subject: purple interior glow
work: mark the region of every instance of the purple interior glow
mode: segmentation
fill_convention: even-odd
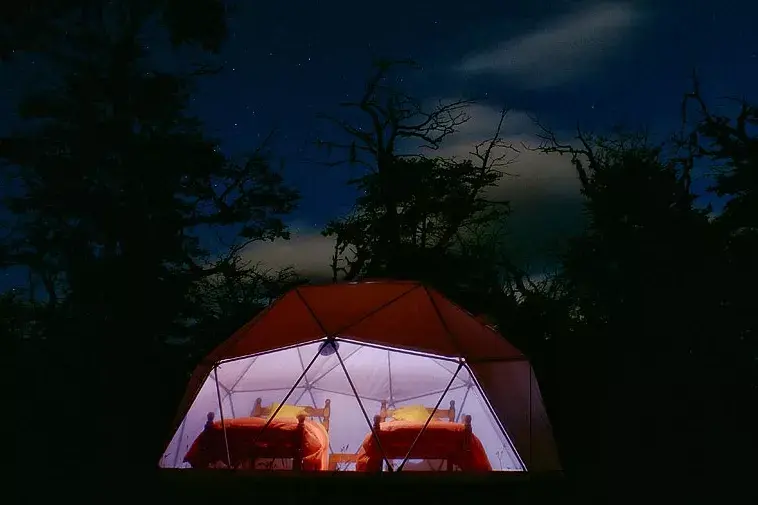
[[[487,402],[466,365],[456,374],[459,365],[452,359],[416,354],[341,340],[337,353],[326,356],[318,353],[323,342],[313,342],[301,346],[220,363],[217,369],[224,418],[249,416],[256,398],[261,398],[264,406],[274,403],[323,407],[326,399],[331,399],[330,452],[355,453],[370,430],[369,426],[339,360],[341,357],[369,419],[379,413],[381,400],[388,400],[390,408],[408,405],[434,406],[455,374],[455,378],[440,404],[440,409],[447,409],[451,400],[455,401],[457,422],[465,415],[471,415],[473,432],[481,440],[494,471],[524,471],[523,466],[502,426],[492,413]],[[159,466],[167,468],[186,468],[183,458],[195,438],[202,432],[208,411],[221,418],[215,378],[211,372],[160,460]],[[434,462],[420,462],[408,461],[405,470],[437,468]],[[315,355],[315,361],[289,397],[284,399]]]

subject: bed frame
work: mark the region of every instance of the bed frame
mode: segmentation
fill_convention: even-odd
[[[455,400],[451,400],[448,409],[436,409],[433,407],[425,407],[429,415],[432,415],[432,420],[442,420],[447,419],[448,422],[454,423],[456,418]],[[386,422],[388,418],[392,418],[396,409],[388,409],[386,400],[381,402],[380,413],[374,417],[373,424],[374,433],[380,433],[381,422]],[[468,451],[471,445],[471,440],[473,435],[471,423],[472,419],[470,415],[463,415],[463,421],[464,427],[463,450]],[[446,460],[446,471],[453,471],[453,464],[447,458],[438,458]]]
[[[455,422],[456,414],[455,401],[451,400],[448,409],[441,409],[439,408],[435,411],[434,407],[425,407],[429,416],[434,412],[432,420],[446,419],[450,422]],[[380,414],[374,418],[374,423],[376,427],[377,418],[379,418],[379,422],[385,422],[389,418],[393,418],[395,411],[400,409],[387,409],[387,400],[381,401]]]
[[[315,408],[311,406],[295,406],[302,409],[304,418],[320,418],[322,424],[328,433],[329,431],[331,408],[331,400],[326,398],[324,408]],[[272,405],[264,407],[261,398],[256,398],[254,405],[249,417],[257,417],[268,418],[275,410]],[[297,419],[301,419],[299,415]]]
[[[293,459],[292,468],[294,472],[302,469],[302,448],[304,444],[304,423],[306,418],[320,418],[323,426],[328,432],[331,411],[330,400],[326,398],[324,408],[316,408],[309,406],[298,406],[304,412],[297,416],[298,423],[297,429],[292,432],[293,439],[292,444],[293,450],[287,452],[280,447],[257,448],[249,457],[249,468],[243,469],[253,469],[256,459]],[[263,407],[261,398],[256,398],[250,417],[268,418],[276,410],[272,405]],[[215,414],[210,411],[207,415],[206,430],[213,425]]]
[[[358,453],[333,453],[330,455],[329,470],[335,471],[339,471],[339,465],[347,465],[356,463],[358,457]],[[378,433],[380,429],[380,423],[385,421],[387,418],[391,418],[394,413],[394,409],[388,409],[386,400],[381,402],[380,413],[374,417],[373,424],[373,432]],[[451,400],[449,409],[438,409],[434,414],[434,419],[447,419],[451,422],[454,422],[456,413],[455,408],[455,402]],[[431,414],[434,408],[427,407],[428,414]]]

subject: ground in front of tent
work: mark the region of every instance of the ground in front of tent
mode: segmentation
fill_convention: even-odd
[[[322,472],[297,475],[287,472],[254,473],[234,471],[193,470],[189,471],[169,470],[162,472],[158,481],[151,489],[151,495],[165,503],[214,503],[227,500],[270,501],[274,503],[398,503],[410,500],[421,500],[425,503],[507,503],[511,504],[530,503],[548,503],[552,505],[575,502],[562,475],[556,474],[542,474],[538,476],[522,472],[492,472],[484,474],[411,472],[372,474],[363,474],[355,472],[331,473]]]

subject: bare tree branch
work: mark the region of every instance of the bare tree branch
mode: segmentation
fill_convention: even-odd
[[[513,163],[515,159],[508,157],[509,152],[520,152],[511,144],[504,141],[501,136],[502,127],[509,110],[504,106],[501,110],[498,123],[492,136],[474,146],[474,151],[469,154],[478,161],[475,172],[476,180],[472,181],[466,201],[459,206],[460,214],[450,216],[444,226],[444,230],[435,247],[437,249],[443,249],[448,247],[458,231],[466,226],[470,221],[479,217],[475,214],[471,214],[470,209],[476,206],[477,201],[483,201],[482,192],[486,188],[495,184],[506,172],[502,169]],[[492,153],[500,149],[504,150],[502,154]]]
[[[590,144],[589,140],[577,126],[577,139],[581,144],[583,148],[578,148],[572,145],[559,142],[554,131],[535,119],[535,122],[540,129],[540,133],[536,135],[541,141],[540,145],[535,149],[530,148],[524,144],[524,148],[547,153],[557,153],[561,155],[567,154],[571,156],[571,162],[577,172],[582,188],[586,192],[591,190],[590,179],[588,172],[581,158],[583,156],[588,160],[589,168],[594,171],[598,166],[596,155]]]
[[[491,170],[497,170],[506,175],[514,175],[500,170],[516,162],[515,158],[509,157],[509,151],[520,155],[520,151],[511,143],[506,142],[501,137],[502,127],[509,111],[505,106],[501,110],[498,124],[491,138],[480,142],[474,146],[474,151],[469,153],[472,157],[476,158],[479,162],[480,171],[485,172]],[[502,154],[493,156],[493,150],[503,150]]]
[[[348,159],[339,162],[361,163],[377,171],[381,171],[386,160],[398,156],[397,143],[401,140],[418,140],[421,144],[416,147],[436,150],[447,136],[457,131],[458,127],[468,121],[469,117],[464,111],[474,101],[468,100],[460,100],[447,103],[440,102],[431,110],[426,110],[420,101],[393,87],[386,84],[390,71],[399,65],[413,65],[412,61],[380,61],[375,64],[375,72],[367,81],[365,90],[360,100],[340,103],[342,107],[359,111],[364,114],[369,123],[367,128],[356,126],[336,117],[324,115],[318,116],[335,125],[352,138],[354,142],[337,142],[317,140],[316,144],[320,147],[348,151]],[[368,160],[362,159],[361,154],[368,156]]]

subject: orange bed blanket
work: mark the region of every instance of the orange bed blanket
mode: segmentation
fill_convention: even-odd
[[[431,421],[414,447],[409,459],[446,459],[464,471],[493,471],[487,456],[479,439],[473,433],[467,450],[464,450],[464,439],[466,432],[464,424],[439,421]],[[356,471],[369,472],[380,471],[383,463],[382,449],[388,459],[404,459],[424,424],[410,421],[391,421],[380,424],[380,430],[377,434],[381,445],[381,450],[371,432],[367,435],[359,451],[356,466]]]
[[[256,453],[262,458],[284,458],[294,450],[294,433],[297,428],[297,420],[285,418],[272,420],[263,433],[259,433],[268,420],[262,418],[250,417],[228,419],[224,421],[232,466],[237,467],[248,462],[252,454]],[[190,463],[193,468],[205,468],[218,462],[227,462],[226,445],[221,421],[216,421],[199,435],[185,456],[184,461]],[[318,422],[307,420],[304,423],[304,441],[302,450],[303,460],[302,470],[325,470],[328,466],[328,452],[329,442],[327,430]]]

